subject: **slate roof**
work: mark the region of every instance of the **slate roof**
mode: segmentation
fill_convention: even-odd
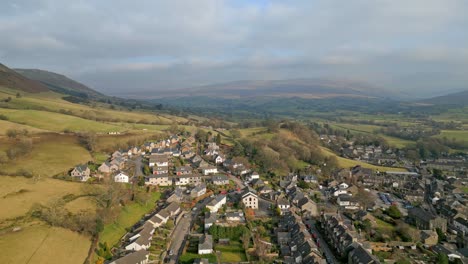
[[[129,254],[110,263],[113,264],[136,264],[146,260],[147,256],[149,256],[149,252],[145,250],[141,250]]]

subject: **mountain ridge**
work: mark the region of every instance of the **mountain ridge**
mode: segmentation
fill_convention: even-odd
[[[25,92],[36,93],[51,91],[48,87],[40,82],[30,79],[20,74],[4,65],[0,63],[0,86],[3,86]]]

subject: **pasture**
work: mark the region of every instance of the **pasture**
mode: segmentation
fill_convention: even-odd
[[[67,229],[52,227],[40,223],[24,227],[19,232],[11,232],[6,234],[0,235],[0,247],[2,250],[2,254],[0,254],[0,263],[19,264],[27,263],[44,264],[60,264],[64,263],[77,264],[82,264],[87,255],[91,242],[90,238],[71,231]]]
[[[54,179],[48,178],[43,178],[38,180],[22,177],[0,176],[0,209],[0,222],[7,219],[10,219],[25,215],[31,208],[34,203],[45,204],[55,199],[60,199],[66,195],[73,194],[78,196],[81,192],[82,184]]]
[[[39,175],[43,177],[50,177],[63,172],[67,171],[77,165],[93,159],[87,150],[79,144],[77,138],[70,135],[48,134],[41,134],[33,137],[33,148],[31,152],[25,156],[18,157],[14,160],[0,166],[0,170],[10,174],[13,174],[20,169],[24,169],[36,175]],[[6,144],[10,144],[7,139],[1,140]]]

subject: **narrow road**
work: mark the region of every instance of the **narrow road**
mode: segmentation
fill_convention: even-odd
[[[315,221],[311,220],[309,220],[304,222],[310,226],[311,233],[315,234],[317,238],[317,241],[319,246],[319,250],[323,253],[327,260],[327,263],[336,264],[340,263],[335,257],[333,252],[329,247],[327,243],[323,238],[319,231],[317,229],[315,225]]]
[[[189,233],[192,219],[190,213],[185,213],[186,217],[183,217],[176,226],[174,230],[174,232],[171,237],[172,241],[169,248],[169,263],[173,264],[178,263],[178,259],[181,253],[182,253],[183,248],[182,246],[185,239],[185,236]]]

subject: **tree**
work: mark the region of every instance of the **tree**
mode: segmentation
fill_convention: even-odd
[[[355,194],[355,198],[359,203],[360,205],[364,207],[365,210],[373,203],[374,199],[371,193],[363,188],[359,188],[359,189],[356,195]]]
[[[231,131],[231,136],[235,139],[237,139],[241,137],[241,134],[239,130],[231,130],[230,133]]]
[[[92,152],[95,151],[97,144],[97,138],[96,134],[92,133],[83,133],[79,135],[79,140],[82,145],[88,150]]]
[[[400,219],[401,217],[401,213],[397,206],[396,205],[392,205],[385,211],[387,215],[388,215],[394,219]]]
[[[21,98],[21,95],[18,91],[16,94],[16,98]]]
[[[151,170],[149,166],[146,164],[145,164],[143,168],[143,172],[145,175],[149,175],[151,174]]]
[[[8,137],[8,138],[12,138],[12,139],[17,137],[18,135],[18,131],[14,129],[8,129],[6,132],[6,133]]]
[[[219,132],[216,137],[216,144],[219,145],[221,144],[221,136]]]
[[[447,255],[442,253],[439,253],[437,256],[437,262],[435,263],[440,264],[448,264],[449,262],[449,260]]]

